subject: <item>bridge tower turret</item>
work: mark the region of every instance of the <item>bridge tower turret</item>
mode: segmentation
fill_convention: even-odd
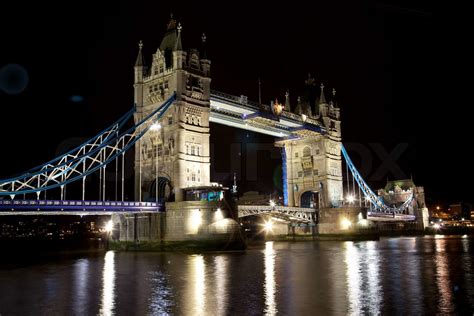
[[[182,27],[172,16],[160,45],[152,57],[150,69],[135,67],[135,97],[137,108],[135,120],[140,120],[158,107],[176,91],[176,100],[159,122],[159,127],[149,131],[135,147],[135,199],[155,201],[157,189],[160,201],[172,199],[179,201],[183,200],[183,188],[194,186],[205,186],[210,184],[209,129],[210,99],[210,61],[206,55],[200,57],[200,53],[197,49],[184,50],[182,43]],[[142,64],[141,47],[137,60]],[[143,71],[142,81],[140,83],[140,71]],[[203,45],[207,39],[203,36]]]

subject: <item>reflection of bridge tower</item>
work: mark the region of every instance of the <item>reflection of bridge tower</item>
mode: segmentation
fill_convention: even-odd
[[[295,110],[296,114],[302,115],[304,121],[315,120],[320,122],[326,132],[318,135],[311,133],[305,134],[303,129],[298,138],[288,138],[276,141],[276,146],[283,147],[282,156],[284,171],[285,203],[289,206],[314,207],[319,208],[340,206],[343,199],[343,186],[340,143],[341,145],[340,112],[336,102],[334,89],[332,99],[328,104],[324,92],[324,85],[320,87],[320,98],[316,98],[314,79],[310,75],[306,83],[306,93],[302,101],[299,97]]]
[[[154,199],[156,173],[159,175],[159,194],[162,198],[166,192],[172,187],[177,201],[182,200],[182,188],[201,185],[209,185],[210,179],[209,139],[210,63],[206,56],[204,46],[206,38],[203,34],[203,51],[193,49],[187,52],[182,49],[181,36],[181,27],[172,17],[167,26],[165,35],[154,56],[150,67],[145,66],[141,44],[135,67],[135,78],[134,82],[135,102],[137,109],[135,116],[135,121],[142,119],[163,103],[172,93],[176,90],[176,101],[159,122],[161,128],[152,130],[136,145],[135,156],[135,199]],[[164,183],[170,183],[165,188]]]

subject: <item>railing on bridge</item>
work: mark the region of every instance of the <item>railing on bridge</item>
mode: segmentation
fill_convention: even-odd
[[[238,218],[243,217],[255,215],[269,214],[274,215],[278,215],[290,221],[315,222],[316,218],[316,210],[311,208],[292,207],[275,205],[276,206],[264,205],[238,205]]]

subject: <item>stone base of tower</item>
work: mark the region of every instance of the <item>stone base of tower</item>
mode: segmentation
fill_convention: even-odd
[[[319,235],[350,234],[359,233],[371,232],[366,219],[367,217],[367,209],[362,207],[341,207],[339,208],[323,208],[319,210],[318,223],[316,226],[316,233]]]
[[[176,250],[218,250],[245,249],[245,243],[241,233],[240,225],[227,214],[225,210],[219,208],[217,202],[197,201],[182,201],[166,203],[166,213],[154,214],[147,214],[113,215],[114,228],[119,232],[115,233],[111,244],[115,249],[124,250],[165,251]]]

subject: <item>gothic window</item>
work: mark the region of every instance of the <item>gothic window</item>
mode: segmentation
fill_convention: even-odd
[[[299,155],[297,154],[299,153],[295,153],[295,158],[298,158]]]
[[[154,67],[154,75],[158,75],[158,67]]]
[[[195,155],[195,147],[193,144],[191,147],[191,155]]]
[[[303,176],[303,172],[301,171],[298,172],[298,177],[302,177]]]
[[[200,154],[200,148],[201,147],[197,146],[197,156],[201,155]]]
[[[158,156],[161,156],[162,154],[162,149],[163,149],[161,144],[159,145],[158,146]]]
[[[171,115],[169,118],[168,116],[168,125],[172,125],[173,123],[173,119]]]
[[[307,146],[307,148],[306,146],[303,150],[303,157],[306,157],[311,156],[311,151],[310,147]]]
[[[187,145],[186,143],[186,154],[190,154],[189,147],[188,143]],[[188,171],[189,173],[189,168]]]
[[[307,176],[311,176],[312,173],[311,170],[305,170],[304,172],[304,176],[307,177]]]
[[[194,182],[196,179],[195,173],[193,173],[192,176],[192,181]]]
[[[201,119],[202,118],[198,117],[198,124],[200,127],[201,123]]]
[[[313,175],[317,176],[318,174],[318,169],[314,169],[316,170],[313,170]]]
[[[316,155],[319,155],[320,154],[320,150],[318,147],[315,152]]]
[[[163,65],[160,65],[159,72],[162,73],[164,72],[164,69]]]
[[[333,121],[330,122],[330,127],[331,129],[335,129],[335,122]]]
[[[149,93],[152,93],[153,91],[153,86],[149,86]]]
[[[164,85],[164,89],[168,89],[169,88],[168,81],[165,81]]]

